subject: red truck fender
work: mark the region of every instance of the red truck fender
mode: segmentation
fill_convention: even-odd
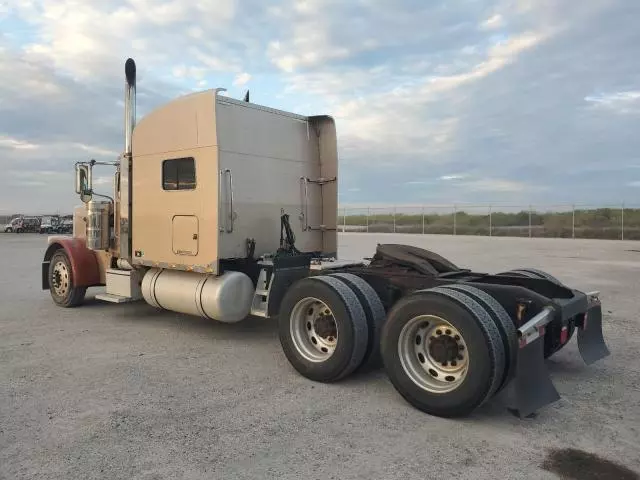
[[[63,249],[67,255],[71,264],[74,286],[81,287],[87,287],[101,285],[99,266],[98,261],[94,252],[86,247],[86,243],[84,239],[71,237],[60,237],[49,240],[51,241],[45,253],[42,265],[42,290],[49,289],[49,264],[52,257],[57,250]]]

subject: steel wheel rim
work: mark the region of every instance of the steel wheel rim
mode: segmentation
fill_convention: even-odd
[[[307,360],[314,363],[326,361],[332,356],[336,348],[338,339],[337,324],[332,311],[325,303],[315,298],[308,297],[299,301],[293,308],[290,318],[290,333],[294,346],[299,354]]]
[[[54,266],[52,278],[51,282],[54,290],[57,295],[63,298],[67,293],[69,289],[69,271],[65,262],[59,260]]]
[[[440,394],[451,392],[460,386],[466,378],[469,363],[467,346],[461,333],[452,324],[440,317],[431,315],[423,315],[412,318],[403,328],[398,339],[398,353],[403,368],[411,380],[421,388],[429,392]]]

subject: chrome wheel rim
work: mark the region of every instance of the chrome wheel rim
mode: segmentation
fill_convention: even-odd
[[[333,312],[325,303],[315,298],[308,298],[300,300],[294,307],[290,317],[290,332],[294,347],[301,356],[311,362],[322,362],[327,360],[332,356],[336,349],[338,337],[337,326]]]
[[[423,315],[412,318],[403,328],[399,336],[398,345],[399,357],[403,368],[411,380],[421,388],[429,392],[441,394],[453,391],[463,383],[467,375],[469,362],[467,347],[462,335],[452,324],[440,317],[431,315]]]
[[[59,261],[54,265],[53,272],[51,282],[53,288],[56,295],[62,297],[66,296],[69,289],[70,278],[69,277],[69,271],[65,262]]]

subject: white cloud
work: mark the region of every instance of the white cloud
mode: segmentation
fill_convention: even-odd
[[[481,28],[489,30],[493,29],[497,29],[505,25],[504,18],[499,14],[495,14],[488,18],[481,24]]]
[[[605,109],[617,113],[636,113],[640,112],[640,90],[632,90],[628,91],[622,91],[585,96],[585,101],[589,103],[595,108]]]
[[[18,150],[31,150],[39,148],[39,145],[34,144],[26,141],[20,140],[6,136],[0,135],[0,148],[8,148]]]
[[[316,66],[330,60],[342,59],[348,57],[351,52],[346,47],[333,44],[328,33],[317,26],[313,28],[312,22],[294,26],[293,36],[290,43],[284,44],[280,41],[272,41],[268,46],[267,53],[273,63],[285,72],[291,73],[300,68]]]
[[[9,28],[0,35],[0,165],[7,170],[26,172],[26,176],[0,176],[0,205],[38,206],[44,195],[23,197],[17,182],[41,182],[35,170],[61,173],[40,190],[61,207],[78,199],[71,190],[75,160],[115,159],[122,147],[123,60],[131,55],[138,63],[138,112],[140,116],[175,96],[211,85],[229,87],[229,96],[240,97],[249,81],[262,104],[309,114],[329,114],[336,118],[344,202],[353,199],[392,203],[488,199],[567,198],[569,203],[591,197],[632,195],[638,181],[625,179],[621,163],[636,162],[640,147],[635,113],[640,113],[639,67],[628,58],[635,58],[637,8],[634,3],[599,0],[578,3],[525,0],[487,0],[463,3],[360,0],[356,3],[333,0],[276,0],[265,7],[257,0],[159,0],[116,0],[106,3],[71,0],[19,0],[2,12]],[[549,190],[526,188],[529,184],[550,185]],[[598,176],[584,170],[598,166]]]
[[[92,156],[98,159],[112,158],[115,161],[120,153],[115,150],[96,145],[89,145],[78,142],[48,142],[37,144],[5,136],[0,138],[0,157],[4,153],[12,153],[14,159],[34,160],[43,159],[52,156],[62,155],[68,158],[69,165],[73,166],[73,159],[78,159],[89,160],[88,156]]]
[[[72,142],[74,143],[65,143],[54,145],[53,146],[64,149],[76,149],[81,150],[90,154],[95,155],[101,157],[117,157],[120,153],[116,151],[111,149],[104,148],[99,146],[82,144],[83,143]]]
[[[112,185],[113,183],[113,177],[101,176],[97,176],[99,177],[92,178],[92,184],[95,186],[101,186]]]
[[[455,93],[463,87],[498,71],[516,60],[518,55],[543,41],[549,34],[542,31],[529,31],[511,37],[489,48],[482,60],[461,73],[450,75],[436,75],[406,86],[394,84],[393,70],[344,70],[327,73],[305,73],[289,76],[289,91],[313,93],[325,98],[333,114],[340,124],[342,148],[355,160],[356,152],[364,163],[370,154],[404,155],[408,162],[421,162],[436,163],[442,160],[442,155],[455,149],[456,133],[460,120],[455,114],[433,118],[427,114],[431,103],[446,101],[452,112],[456,112],[456,104],[463,98]],[[350,90],[365,90],[372,85],[378,86],[371,94],[362,94],[355,98],[345,99]],[[392,164],[398,164],[402,161],[397,157]]]
[[[235,86],[243,86],[247,84],[250,80],[252,76],[248,73],[244,72],[237,75],[236,76],[233,82],[234,87]]]
[[[512,180],[498,179],[483,178],[481,179],[467,181],[457,184],[464,188],[477,191],[488,192],[513,192],[517,193],[526,192],[533,190],[543,189],[543,187],[534,184]]]
[[[192,3],[175,0],[166,0],[159,2],[148,0],[115,0],[111,3],[87,2],[78,2],[74,0],[40,0],[16,3],[13,10],[23,21],[32,26],[37,34],[35,39],[23,47],[26,58],[36,62],[49,62],[56,68],[84,81],[93,81],[99,75],[105,75],[110,78],[121,73],[122,59],[130,56],[143,58],[143,71],[155,67],[162,67],[172,63],[172,59],[183,57],[191,43],[191,38],[202,39],[206,30],[206,40],[199,42],[200,48],[207,54],[215,51],[221,65],[227,64],[232,54],[224,49],[215,50],[217,39],[224,39],[229,33],[227,29],[236,12],[236,0],[202,0]],[[185,35],[182,27],[182,23],[191,23]],[[193,19],[197,19],[197,24],[193,25]]]

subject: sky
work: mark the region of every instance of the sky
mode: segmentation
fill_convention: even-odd
[[[137,118],[170,99],[195,90],[222,87],[230,97],[241,98],[249,88],[252,102],[306,115],[329,114],[336,119],[339,156],[339,203],[345,205],[537,204],[640,205],[640,19],[640,1],[591,0],[584,2],[553,0],[287,0],[266,2],[258,0],[0,0],[0,213],[70,212],[79,201],[74,191],[73,163],[83,160],[116,160],[123,147],[124,60],[132,56],[138,65]],[[111,167],[96,167],[97,184],[110,192]]]

